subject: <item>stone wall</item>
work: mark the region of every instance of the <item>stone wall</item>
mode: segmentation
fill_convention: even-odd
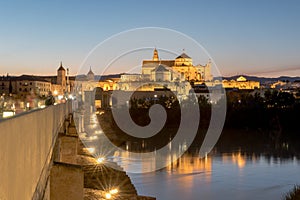
[[[71,112],[71,103],[69,102],[65,104],[59,104],[55,106],[50,106],[44,109],[31,111],[12,118],[6,119],[0,122],[0,176],[0,200],[6,200],[35,199],[42,199],[48,182],[53,146],[55,142],[57,135],[61,128],[67,115]]]

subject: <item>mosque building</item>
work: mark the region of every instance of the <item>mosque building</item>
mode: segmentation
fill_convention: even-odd
[[[142,75],[145,80],[157,81],[157,77],[155,74],[159,73],[158,77],[162,78],[162,80],[173,81],[177,80],[184,81],[198,82],[201,81],[203,82],[208,81],[212,81],[213,78],[211,72],[211,60],[205,65],[194,65],[191,57],[190,57],[184,52],[173,60],[165,60],[159,59],[159,57],[157,49],[155,47],[152,60],[143,60],[142,67]]]

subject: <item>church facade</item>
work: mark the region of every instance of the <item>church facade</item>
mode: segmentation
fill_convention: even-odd
[[[157,81],[158,77],[164,81],[180,81],[199,82],[203,82],[212,81],[213,77],[211,73],[211,61],[204,65],[194,65],[192,58],[185,53],[184,52],[173,60],[164,60],[160,59],[158,53],[157,49],[154,49],[153,57],[152,60],[143,60],[142,67],[142,75],[144,80]]]

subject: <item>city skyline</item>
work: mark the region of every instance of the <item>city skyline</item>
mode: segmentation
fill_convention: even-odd
[[[0,57],[1,75],[9,74],[14,75],[28,74],[41,75],[50,75],[55,73],[60,61],[63,61],[65,66],[70,68],[70,75],[76,75],[80,66],[87,55],[95,46],[111,36],[127,30],[142,27],[162,27],[181,32],[193,38],[207,50],[224,76],[242,74],[271,77],[283,75],[300,76],[300,65],[297,57],[300,50],[300,42],[299,37],[300,33],[299,14],[300,3],[296,1],[290,1],[286,3],[278,1],[266,2],[255,1],[247,2],[232,1],[220,2],[190,1],[180,4],[169,1],[163,2],[154,1],[142,3],[135,1],[112,3],[108,2],[102,3],[96,1],[82,2],[78,1],[66,2],[53,1],[55,2],[2,2],[0,7],[1,13],[0,24],[3,28],[0,39],[1,46],[0,51]],[[96,74],[102,74],[90,63],[85,63],[92,66]],[[189,47],[182,46],[188,53]],[[144,58],[151,56],[147,53]],[[122,73],[122,69],[115,73]],[[128,66],[132,65],[129,61]]]

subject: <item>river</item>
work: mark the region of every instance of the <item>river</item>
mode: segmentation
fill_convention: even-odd
[[[140,174],[129,174],[139,193],[144,195],[155,196],[159,200],[180,200],[185,199],[190,200],[209,199],[218,200],[254,200],[283,199],[284,195],[296,184],[300,184],[300,158],[298,152],[299,143],[297,139],[290,143],[280,143],[280,148],[271,146],[271,142],[266,142],[254,136],[250,139],[242,135],[239,136],[227,137],[222,138],[212,152],[206,158],[200,158],[194,154],[186,154],[170,166],[156,172]]]
[[[239,152],[232,152],[230,153],[218,154],[202,159],[191,156],[185,156],[181,158],[178,165],[172,167],[168,167],[160,171],[144,174],[131,174],[130,176],[139,193],[144,195],[155,196],[159,200],[177,199],[180,200],[185,199],[189,200],[210,199],[246,200],[261,199],[282,199],[285,193],[289,191],[295,184],[300,184],[300,161],[296,157],[288,159],[260,156],[249,156],[243,155]]]

